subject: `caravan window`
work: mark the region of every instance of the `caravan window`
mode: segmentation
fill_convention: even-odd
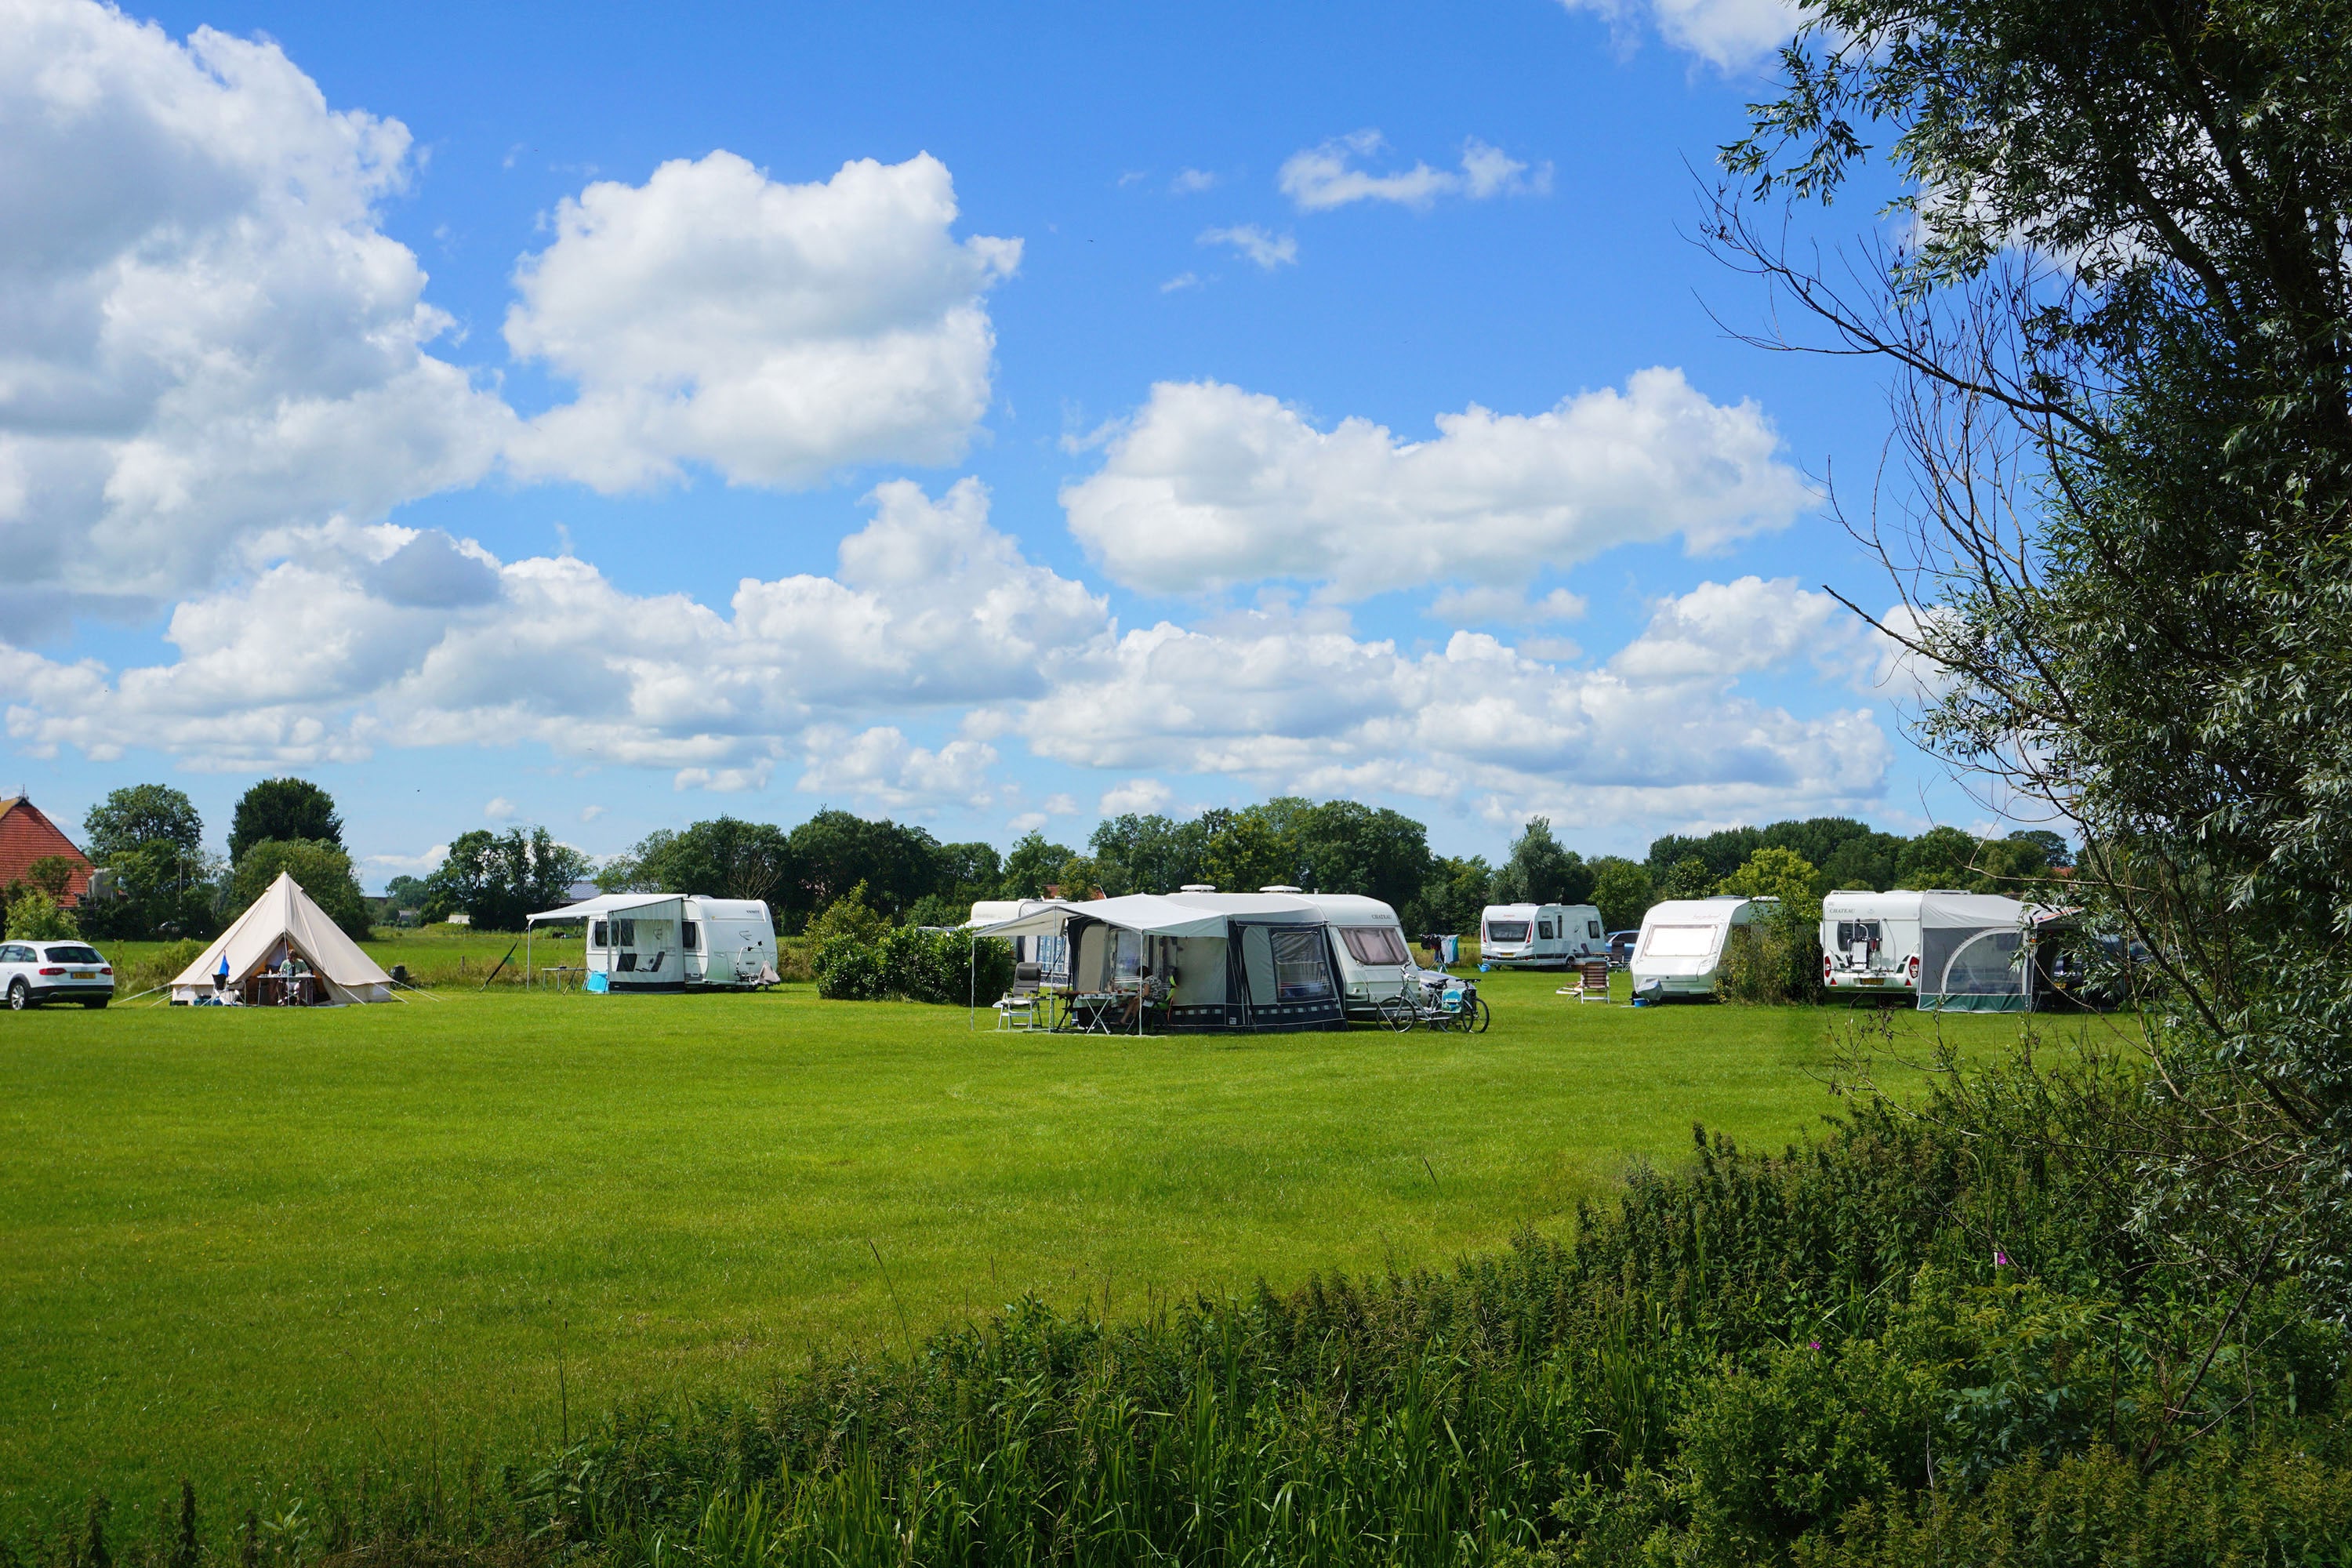
[[[1867,944],[1868,951],[1874,952],[1880,949],[1882,939],[1881,926],[1877,921],[1840,921],[1838,928],[1838,948],[1848,951],[1858,945]]]
[[[1603,934],[1601,922],[1597,919],[1587,921],[1589,938],[1592,940],[1600,940]]]
[[[1652,929],[1643,946],[1643,958],[1706,958],[1714,952],[1718,929],[1711,925],[1661,925]]]
[[[632,948],[635,946],[635,921],[632,919],[617,919],[611,922],[614,945],[624,948]]]
[[[682,922],[682,949],[689,952],[698,950],[698,923],[689,921]]]
[[[601,949],[608,945],[608,932],[606,921],[600,920],[592,922],[587,945]]]
[[[1325,999],[1334,993],[1320,931],[1277,931],[1271,933],[1277,1001],[1287,1003]]]
[[[1528,939],[1528,924],[1525,921],[1489,921],[1486,928],[1486,940],[1490,942],[1506,943],[1522,942]]]
[[[1115,982],[1132,982],[1137,979],[1143,961],[1144,939],[1139,932],[1114,929],[1111,933],[1113,940],[1113,977]]]
[[[1399,932],[1392,928],[1380,927],[1341,927],[1340,935],[1350,954],[1360,963],[1374,965],[1402,965],[1409,962],[1409,957]]]
[[[1540,921],[1538,924],[1538,940],[1548,941],[1555,940],[1554,923],[1549,921]]]

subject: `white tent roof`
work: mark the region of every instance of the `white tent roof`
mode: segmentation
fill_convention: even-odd
[[[289,872],[283,872],[251,906],[171,984],[176,999],[209,992],[225,958],[234,985],[264,968],[281,942],[306,958],[331,997],[339,1001],[377,1001],[388,996],[391,978],[324,914]]]
[[[1076,903],[1056,903],[1021,917],[976,929],[977,936],[1008,937],[1059,934],[1073,917],[1083,917],[1122,929],[1156,936],[1181,937],[1224,937],[1231,918],[1311,922],[1320,920],[1322,912],[1303,898],[1288,895],[1236,894],[1181,894],[1174,895],[1135,895]]]
[[[531,914],[527,917],[527,923],[562,920],[583,919],[625,910],[678,900],[686,895],[666,892],[604,894],[554,910]]]

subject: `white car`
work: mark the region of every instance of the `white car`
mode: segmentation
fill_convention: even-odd
[[[104,1008],[112,998],[115,986],[113,969],[96,949],[79,942],[0,942],[0,992],[10,1010],[19,1011],[47,1002],[78,1002],[89,1008]]]

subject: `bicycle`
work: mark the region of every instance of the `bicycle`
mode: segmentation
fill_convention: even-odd
[[[1475,983],[1449,976],[1416,986],[1409,983],[1403,993],[1382,999],[1379,1005],[1381,1022],[1393,1032],[1405,1033],[1418,1026],[1434,1032],[1454,1031],[1469,1034],[1485,1033],[1491,1022],[1491,1009],[1478,994]]]

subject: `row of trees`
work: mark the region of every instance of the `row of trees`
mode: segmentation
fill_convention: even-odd
[[[429,877],[394,879],[381,903],[362,897],[331,796],[314,784],[291,778],[259,782],[237,803],[225,862],[204,850],[204,823],[186,795],[160,784],[118,789],[84,819],[89,856],[116,873],[121,895],[85,910],[81,928],[102,938],[208,936],[286,869],[343,929],[362,936],[372,922],[414,908],[427,923],[463,914],[479,930],[519,930],[529,912],[562,904],[584,878],[608,891],[680,889],[767,901],[789,933],[862,884],[866,906],[893,924],[957,925],[978,900],[1167,891],[1195,882],[1232,890],[1282,885],[1375,897],[1395,907],[1411,932],[1469,931],[1488,902],[1595,903],[1609,929],[1632,927],[1658,899],[1713,894],[1765,849],[1801,864],[1811,903],[1830,888],[1943,887],[2022,892],[2072,869],[2065,840],[2044,831],[1985,841],[1948,827],[1906,838],[1845,817],[1824,817],[1654,840],[1644,859],[1583,855],[1560,844],[1547,817],[1528,821],[1500,864],[1433,853],[1423,824],[1393,809],[1293,796],[1183,818],[1129,813],[1101,822],[1080,849],[1030,833],[1003,854],[985,842],[942,843],[922,827],[824,808],[793,828],[726,816],[656,832],[602,866],[540,827],[463,833]],[[1777,882],[1795,875],[1775,861]]]
[[[1904,838],[1849,818],[1825,817],[1654,840],[1645,859],[1583,855],[1561,845],[1546,817],[1529,820],[1500,864],[1433,853],[1423,824],[1387,807],[1284,796],[1239,809],[1218,808],[1181,820],[1156,814],[1126,814],[1099,823],[1081,849],[1031,832],[1003,855],[987,843],[940,843],[923,828],[825,809],[793,829],[727,816],[654,834],[596,875],[604,890],[688,889],[768,901],[789,933],[862,883],[866,906],[893,924],[961,924],[977,900],[1161,892],[1197,883],[1239,891],[1276,885],[1375,897],[1395,907],[1412,933],[1470,931],[1488,902],[1595,903],[1610,929],[1631,927],[1662,897],[1704,897],[1721,889],[1763,849],[1774,885],[1803,889],[1794,901],[1814,905],[1829,888],[1955,888],[2029,895],[2072,865],[2063,838],[2042,831],[1983,841],[1949,827]],[[415,886],[436,919],[446,900],[478,883],[468,842],[507,870],[491,895],[446,904],[468,910],[478,925],[499,927],[530,902],[509,894],[533,864],[554,866],[537,898],[554,900],[557,878],[580,864],[562,847],[512,833],[499,841],[483,833],[460,841],[440,873]]]
[[[207,939],[284,872],[290,872],[321,910],[350,935],[365,936],[376,912],[361,892],[334,802],[326,791],[306,780],[282,778],[258,781],[239,799],[232,816],[226,860],[206,851],[202,816],[184,792],[152,783],[117,789],[85,816],[83,849],[92,863],[112,871],[117,893],[58,918],[97,939]]]

